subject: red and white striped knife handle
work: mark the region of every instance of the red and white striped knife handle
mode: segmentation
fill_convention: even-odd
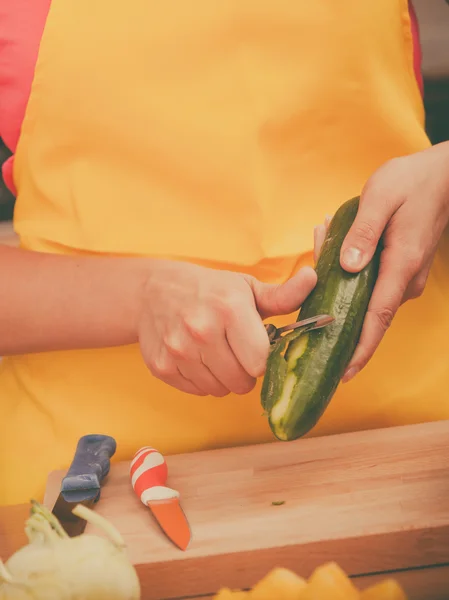
[[[168,471],[166,462],[163,456],[156,449],[149,447],[143,447],[135,454],[131,463],[130,470],[131,481],[133,489],[144,505],[148,505],[148,502],[158,500],[165,500],[179,497],[179,492],[170,488],[165,485],[168,475]]]

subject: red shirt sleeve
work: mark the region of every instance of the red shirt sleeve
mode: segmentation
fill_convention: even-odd
[[[414,56],[413,55],[414,63],[414,67],[415,75],[420,91],[423,96],[424,92],[424,86],[422,72],[422,51],[420,41],[420,37],[418,20],[416,14],[412,1],[410,0],[409,3],[409,8],[411,23],[411,32],[413,40]]]
[[[39,47],[46,21],[51,0],[1,0],[0,5],[0,137],[11,152],[15,152],[30,93]],[[15,193],[12,176],[13,155],[2,166],[4,182],[14,195]]]
[[[21,127],[29,97],[41,40],[50,6],[52,0],[1,0],[0,5],[0,136],[5,144],[13,154],[2,166],[4,182],[12,193],[16,193],[12,177],[14,154],[20,134]],[[421,70],[421,52],[417,19],[411,1],[409,2],[414,44],[414,64],[417,81],[422,93],[423,88]]]

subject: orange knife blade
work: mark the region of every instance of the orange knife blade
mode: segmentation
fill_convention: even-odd
[[[162,500],[148,501],[147,505],[151,510],[154,516],[165,533],[180,549],[185,551],[189,544],[191,537],[190,528],[184,513],[177,498],[167,500]]]
[[[150,447],[143,447],[136,453],[131,463],[130,474],[133,489],[144,505],[148,506],[161,528],[170,540],[182,550],[186,550],[190,542],[191,532],[187,519],[181,507],[179,499],[179,492],[170,488],[165,485],[168,477],[168,471],[165,459],[158,451]]]

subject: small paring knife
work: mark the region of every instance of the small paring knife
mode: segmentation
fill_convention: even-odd
[[[74,458],[66,475],[62,481],[60,492],[52,511],[70,538],[83,534],[87,522],[71,512],[78,503],[90,508],[96,504],[100,497],[101,486],[110,469],[110,460],[116,451],[116,440],[110,436],[98,434],[90,434],[79,438]]]
[[[170,488],[165,485],[168,477],[168,469],[164,456],[152,447],[142,447],[135,455],[131,463],[130,469],[131,483],[134,491],[143,504],[149,507],[159,525],[169,539],[184,552],[190,543],[191,533],[188,522],[179,502],[180,493]]]

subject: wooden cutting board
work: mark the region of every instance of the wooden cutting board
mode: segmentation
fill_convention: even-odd
[[[208,451],[168,457],[169,485],[180,491],[183,508],[189,520],[193,538],[187,552],[179,551],[161,532],[148,509],[135,497],[129,482],[129,463],[114,463],[96,510],[110,520],[121,532],[128,546],[130,558],[138,570],[145,600],[214,594],[220,587],[249,588],[275,566],[286,566],[306,578],[316,566],[335,560],[349,575],[363,575],[393,570],[449,563],[449,421],[439,422],[263,445]],[[57,496],[63,472],[54,472],[49,477],[45,502],[51,508]],[[86,532],[99,533],[88,526]]]

